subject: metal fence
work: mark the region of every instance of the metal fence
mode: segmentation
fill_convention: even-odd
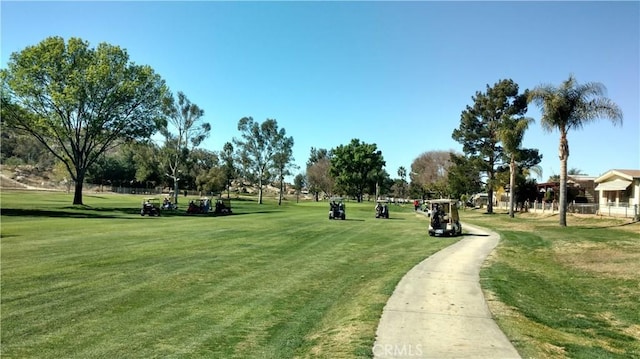
[[[570,203],[568,207],[567,208],[567,212],[571,213],[582,214],[598,214],[599,206],[599,204],[589,203]]]

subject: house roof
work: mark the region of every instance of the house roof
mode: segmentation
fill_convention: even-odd
[[[628,180],[620,179],[614,179],[616,180],[601,182],[603,183],[598,184],[595,188],[596,191],[616,191],[625,190],[628,188],[632,181]]]
[[[568,180],[572,180],[576,182],[586,182],[595,180],[596,178],[595,176],[581,175],[568,175]]]
[[[640,178],[640,170],[622,169],[612,169],[596,179],[594,182],[599,183],[604,182],[612,178],[619,177],[631,181],[636,178]]]

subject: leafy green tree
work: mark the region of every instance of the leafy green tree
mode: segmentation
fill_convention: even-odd
[[[234,148],[231,142],[226,142],[220,155],[224,172],[225,181],[226,185],[227,193],[227,198],[231,197],[230,196],[230,191],[231,181],[236,178],[237,174],[237,170],[235,166],[234,159]]]
[[[250,117],[244,117],[238,121],[238,129],[241,133],[241,139],[234,138],[234,142],[238,148],[240,160],[243,165],[245,177],[253,183],[258,185],[258,203],[263,204],[263,186],[272,179],[274,170],[274,156],[280,151],[282,139],[286,137],[286,130],[278,128],[277,120],[273,119],[268,119],[261,123],[257,123]],[[293,139],[290,144],[293,145]]]
[[[349,195],[356,197],[358,202],[362,201],[365,190],[369,189],[376,184],[382,174],[385,163],[382,152],[378,150],[376,144],[369,144],[362,142],[358,139],[352,139],[349,145],[341,145],[332,150],[331,167],[330,172],[336,179],[336,185]]]
[[[179,182],[182,177],[187,175],[190,170],[186,164],[188,164],[190,152],[209,136],[211,129],[211,125],[203,120],[204,110],[199,107],[190,101],[183,92],[177,92],[177,98],[171,97],[165,97],[165,113],[167,120],[160,131],[165,139],[163,150],[163,157],[168,170],[167,175],[173,180],[174,186],[174,203],[177,204],[179,195]],[[194,180],[198,175],[193,175]]]
[[[201,166],[194,172],[195,176],[195,185],[198,190],[207,193],[219,193],[227,189],[228,191],[228,184],[229,182],[227,170],[224,164],[218,163],[217,155],[207,151],[208,153],[207,157],[216,163],[210,162],[203,166]],[[227,191],[227,195],[229,198],[229,194]]]
[[[183,172],[183,185],[187,188],[195,188],[201,192],[208,194],[215,193],[219,193],[224,190],[226,182],[224,174],[224,170],[217,153],[201,148],[194,148],[189,154],[185,166],[185,172]]]
[[[404,166],[400,166],[397,171],[398,177],[399,177],[397,182],[396,180],[395,186],[399,190],[396,192],[398,192],[396,196],[399,196],[400,198],[404,198],[405,196],[407,185],[406,176],[407,178],[407,170]]]
[[[371,175],[372,179],[366,191],[366,193],[371,194],[375,194],[375,198],[386,197],[390,193],[394,183],[394,182],[389,175],[383,167],[380,171],[376,172]]]
[[[111,185],[119,184],[131,187],[136,180],[135,177],[136,169],[134,165],[133,156],[132,152],[114,150],[104,154],[95,162],[92,165],[87,172],[86,181],[103,186],[104,184]]]
[[[572,75],[557,87],[552,85],[541,85],[533,89],[529,95],[529,100],[540,107],[542,111],[541,123],[544,129],[550,132],[557,129],[560,134],[559,151],[560,165],[559,222],[560,226],[566,226],[567,192],[567,165],[569,154],[569,146],[567,135],[571,129],[580,129],[585,125],[600,119],[609,119],[614,125],[622,124],[623,116],[621,109],[610,99],[605,97],[606,89],[603,84],[596,82],[581,84],[580,85]]]
[[[164,186],[169,184],[162,169],[162,165],[160,159],[160,147],[151,141],[145,141],[143,142],[136,142],[127,146],[121,147],[121,150],[125,150],[132,153],[133,161],[135,164],[135,180],[141,182],[152,182],[157,186]]]
[[[99,158],[101,154],[115,146],[128,141],[147,138],[156,131],[162,117],[161,101],[167,91],[164,81],[148,66],[136,65],[130,61],[127,52],[119,47],[104,43],[99,44],[96,48],[90,48],[88,42],[72,37],[66,43],[62,37],[50,37],[34,46],[30,46],[10,56],[7,69],[2,69],[2,116],[7,125],[32,135],[63,163],[75,185],[73,204],[83,204],[82,191],[87,171]]]
[[[293,185],[296,192],[296,201],[298,204],[299,200],[299,196],[306,183],[306,179],[304,174],[297,174],[294,178],[294,183]]]
[[[495,179],[497,168],[503,164],[503,148],[499,145],[500,141],[498,134],[503,122],[508,119],[521,117],[527,112],[527,97],[519,93],[518,85],[511,80],[499,80],[493,87],[486,85],[486,92],[477,92],[472,98],[474,102],[473,106],[467,106],[461,115],[460,126],[452,132],[452,138],[463,145],[463,152],[468,156],[474,158],[473,162],[487,178],[487,189],[489,201],[487,208],[487,213],[493,213],[493,195],[496,184]]]
[[[464,194],[470,195],[482,192],[483,184],[481,180],[480,171],[476,164],[477,160],[461,154],[452,153],[450,158],[452,163],[448,170],[447,181],[449,192],[452,198],[460,198]]]
[[[537,198],[538,194],[537,190],[537,183],[535,179],[529,179],[524,176],[517,178],[518,184],[516,190],[516,196],[519,200],[519,202],[524,204],[525,201],[529,201],[529,203],[533,203]],[[525,211],[529,209],[527,208]]]
[[[331,164],[332,152],[326,149],[317,149],[313,147],[311,149],[310,157],[306,164],[306,170],[307,186],[309,187],[309,191],[314,194],[315,201],[319,201],[319,193],[323,192],[328,195],[332,194],[335,187],[335,180],[330,172]]]

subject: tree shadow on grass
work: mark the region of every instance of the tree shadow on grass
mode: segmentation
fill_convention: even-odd
[[[69,218],[116,218],[120,219],[128,217],[120,216],[112,213],[117,209],[110,209],[111,214],[96,212],[84,209],[79,211],[55,210],[25,209],[3,208],[0,212],[2,216],[31,217]],[[139,214],[139,210],[135,212]]]
[[[467,236],[472,237],[472,236],[483,237],[487,237],[491,235],[487,234],[473,233],[472,233],[463,233],[462,236],[467,237]]]
[[[639,221],[632,221],[630,222],[618,224],[615,224],[607,226],[597,227],[584,227],[584,229],[592,230],[595,229],[602,229],[613,228],[622,227],[634,224],[639,223]]]

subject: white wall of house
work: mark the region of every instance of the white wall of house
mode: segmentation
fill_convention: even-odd
[[[614,170],[612,170],[595,180],[599,201],[599,214],[607,216],[614,216],[633,217],[640,213],[640,176],[637,177],[631,174]]]

